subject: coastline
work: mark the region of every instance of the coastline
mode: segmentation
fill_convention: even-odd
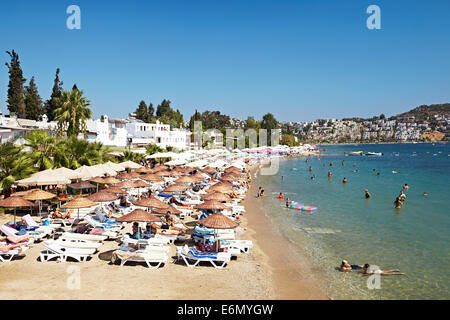
[[[317,281],[313,276],[308,263],[305,258],[293,253],[287,240],[283,236],[269,221],[262,210],[261,204],[255,196],[257,192],[257,187],[253,177],[252,182],[243,203],[246,209],[246,216],[249,227],[247,231],[248,235],[254,243],[253,254],[256,260],[260,262],[270,277],[270,291],[273,292],[273,299],[293,300],[315,300],[330,299],[319,287]],[[258,169],[258,163],[249,168],[252,178]]]

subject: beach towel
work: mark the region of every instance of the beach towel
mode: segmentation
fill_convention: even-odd
[[[188,255],[190,255],[195,258],[202,258],[217,259],[218,257],[218,252],[202,252],[196,249],[197,248],[192,248],[188,250]]]
[[[115,250],[112,254],[111,257],[111,261],[114,265],[115,264],[117,260],[126,260],[132,258],[137,258],[140,256],[135,252],[119,250]]]

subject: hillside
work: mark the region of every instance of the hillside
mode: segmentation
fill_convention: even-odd
[[[394,117],[409,117],[414,116],[416,120],[427,120],[431,118],[435,115],[439,115],[450,114],[450,103],[443,103],[445,104],[440,104],[424,105],[417,107],[407,112],[400,114],[399,114]]]

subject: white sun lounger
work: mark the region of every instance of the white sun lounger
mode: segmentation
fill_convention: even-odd
[[[35,239],[31,242],[29,243],[35,242],[35,240],[39,240],[43,238],[45,235],[40,233],[38,234],[31,234],[28,232],[24,235],[16,235],[16,234],[18,231],[6,225],[2,225],[1,227],[0,225],[0,231],[5,235],[12,238],[14,242],[21,242],[20,238],[21,239],[23,239],[24,236],[33,236],[34,238]]]
[[[70,239],[84,241],[103,241],[107,239],[108,237],[104,235],[97,235],[83,234],[70,232],[66,232],[62,234],[60,238],[66,239]]]
[[[136,244],[151,245],[161,245],[161,246],[169,243],[168,239],[153,237],[149,239],[138,239],[140,240],[130,238],[128,235],[124,235],[121,239],[122,242],[127,245],[129,244],[133,244],[138,245]]]
[[[3,262],[9,262],[15,257],[21,254],[25,251],[29,249],[28,248],[27,246],[24,246],[19,249],[20,248],[16,248],[8,251],[0,251],[0,261]],[[7,258],[8,257],[10,258]]]
[[[108,231],[118,231],[122,229],[124,227],[121,225],[117,225],[117,226],[105,223],[101,223],[93,218],[92,216],[88,215],[84,217],[84,220],[90,225],[95,228],[99,228],[104,229]]]
[[[183,248],[177,249],[177,253],[178,259],[182,259],[188,267],[193,267],[197,266],[201,262],[208,262],[216,268],[219,269],[225,267],[231,259],[231,253],[227,252],[201,252],[194,248],[190,248],[182,247]],[[194,263],[189,263],[190,260]]]
[[[136,254],[129,258],[125,259],[121,259],[120,267],[121,265],[122,267],[125,263],[130,262],[145,262],[148,267],[151,268],[155,269],[159,268],[161,264],[165,263],[168,259],[168,257],[166,253],[162,252],[155,252],[144,250],[140,250],[135,252],[135,253]],[[152,263],[156,263],[155,267],[154,265],[153,267]]]
[[[83,241],[71,239],[61,238],[59,238],[55,240],[47,240],[43,242],[45,243],[49,243],[51,244],[53,242],[65,248],[76,248],[89,249],[93,249],[97,250],[103,245],[101,242],[87,241]]]
[[[65,262],[69,256],[70,257],[78,261],[86,261],[88,257],[95,253],[96,249],[71,248],[67,248],[63,247],[54,240],[49,240],[44,243],[45,250],[41,251],[40,256],[40,261],[48,261],[54,258],[60,258],[61,262]]]

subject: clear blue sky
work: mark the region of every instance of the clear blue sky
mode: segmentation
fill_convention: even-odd
[[[19,54],[25,78],[35,76],[42,98],[47,99],[51,92],[56,68],[60,67],[65,89],[70,89],[75,82],[91,102],[95,118],[106,113],[113,117],[124,117],[136,108],[140,100],[153,103],[155,107],[164,98],[170,99],[188,120],[195,110],[216,110],[243,119],[250,115],[259,120],[266,112],[272,112],[278,120],[306,121],[327,117],[341,118],[351,116],[393,115],[422,104],[450,102],[450,0],[383,1],[247,0],[206,0],[90,1],[70,0],[47,1],[1,0],[0,7],[0,106],[5,115],[8,75],[5,64],[10,58],[4,51],[15,49]],[[81,30],[67,30],[66,25],[66,7],[76,3],[81,9]],[[381,7],[381,30],[366,29],[366,9],[371,3]]]

